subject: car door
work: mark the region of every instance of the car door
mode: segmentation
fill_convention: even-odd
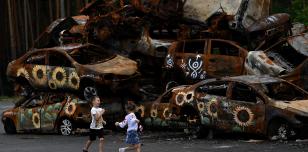
[[[25,73],[29,73],[28,74],[26,77],[30,84],[32,86],[35,88],[45,88],[49,85],[47,85],[46,60],[46,52],[44,51],[39,51],[33,53],[26,58],[24,62],[24,67],[26,71]]]
[[[145,125],[148,126],[152,127],[152,126],[160,128],[160,127],[164,127],[168,126],[168,120],[170,120],[171,116],[171,112],[169,108],[169,104],[172,98],[173,94],[172,89],[169,90],[161,95],[158,99],[153,102],[149,102],[143,103],[143,105],[145,108],[144,112]]]
[[[228,41],[218,40],[210,40],[209,50],[207,50],[206,66],[206,70],[209,76],[215,77],[230,76],[234,76],[241,75],[244,71],[244,61],[243,52],[242,48],[239,47],[232,43]]]
[[[70,59],[61,52],[55,51],[49,51],[48,54],[47,75],[48,73],[48,84],[49,88],[53,90],[60,89],[76,89],[79,87],[79,83],[72,83],[73,78],[76,78],[77,76],[76,69],[74,68]],[[74,86],[77,84],[78,84],[78,86]]]
[[[176,56],[176,60],[175,62],[177,66],[181,68],[185,77],[188,78],[188,81],[194,81],[202,79],[205,79],[206,75],[205,66],[204,58],[205,60],[205,54],[204,54],[207,47],[207,40],[194,40],[190,41],[183,41],[182,48],[182,50],[179,50]]]
[[[224,121],[229,122],[230,126],[228,129],[231,131],[239,132],[258,133],[262,132],[264,130],[263,125],[264,127],[265,115],[265,99],[259,94],[257,90],[250,86],[246,84],[237,82],[233,82],[230,88],[230,95],[227,100],[228,104],[226,107],[227,110],[223,111],[223,114],[227,120]]]
[[[45,97],[42,95],[37,95],[31,98],[20,107],[19,110],[18,114],[19,118],[18,118],[20,126],[20,130],[25,131],[40,131],[41,126],[40,119],[40,112],[45,100]]]
[[[47,132],[53,130],[55,126],[55,123],[62,108],[65,104],[66,103],[66,99],[65,95],[61,94],[54,94],[52,93],[48,95],[48,97],[41,110],[40,116],[41,124],[41,129],[43,132]]]
[[[201,124],[208,126],[212,126],[221,129],[225,129],[227,122],[223,120],[225,119],[222,111],[224,110],[222,106],[226,104],[227,98],[227,91],[229,86],[229,82],[227,81],[213,81],[215,82],[210,82],[202,85],[195,89],[198,97],[198,110],[202,113],[201,118]]]

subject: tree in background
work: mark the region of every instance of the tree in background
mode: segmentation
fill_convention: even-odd
[[[294,21],[296,22],[305,23],[303,24],[308,25],[308,0],[294,0],[292,1],[291,10],[291,14],[293,18]]]
[[[272,13],[289,13],[291,16],[294,22],[298,22],[303,23],[306,25],[308,25],[308,0],[272,0],[271,14]]]

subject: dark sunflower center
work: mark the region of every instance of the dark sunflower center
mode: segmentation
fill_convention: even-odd
[[[39,69],[37,72],[37,77],[40,79],[44,78],[43,77],[43,70]]]
[[[70,112],[71,112],[73,108],[72,109],[72,105],[69,105],[68,110]]]
[[[50,83],[50,87],[53,88],[55,88],[55,84],[54,83]]]
[[[76,78],[72,78],[71,81],[73,85],[77,85],[78,82]]]
[[[166,110],[165,113],[166,116],[169,116],[170,113],[169,110]]]
[[[57,72],[56,77],[56,79],[60,81],[63,80],[63,74],[61,72]]]
[[[214,103],[210,105],[210,110],[212,113],[216,113],[217,111],[216,104]]]
[[[34,121],[36,122],[34,123],[39,123],[39,121],[38,117],[35,117]]]
[[[248,122],[249,120],[249,114],[246,110],[242,110],[240,111],[239,111],[237,115],[239,120],[244,123]]]
[[[183,95],[179,95],[177,98],[178,101],[181,102],[183,101],[184,96]]]

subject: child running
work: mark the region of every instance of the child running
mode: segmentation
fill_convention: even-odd
[[[127,130],[126,143],[130,146],[123,148],[119,148],[119,152],[123,152],[131,150],[136,150],[136,152],[141,152],[141,145],[139,139],[138,132],[137,134],[139,120],[137,119],[135,113],[134,115],[135,109],[135,105],[133,104],[128,104],[126,109],[128,114],[125,116],[125,120],[121,122],[116,122],[115,125],[120,127],[123,128],[127,125],[128,126]]]
[[[92,121],[90,125],[90,131],[89,138],[86,143],[85,147],[83,148],[83,152],[88,152],[88,150],[93,141],[97,139],[96,138],[97,136],[99,139],[99,152],[103,152],[103,144],[104,140],[103,129],[103,125],[107,124],[106,123],[103,119],[102,115],[104,114],[105,110],[99,107],[100,103],[100,98],[97,96],[93,96],[91,99],[92,104],[93,106],[91,109],[91,113]]]

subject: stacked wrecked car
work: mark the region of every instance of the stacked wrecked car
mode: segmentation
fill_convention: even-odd
[[[16,84],[15,90],[28,97],[14,108],[5,112],[2,119],[7,133],[22,132],[29,130],[43,131],[50,130],[57,131],[64,135],[68,135],[77,128],[87,126],[89,106],[79,106],[79,102],[85,105],[91,96],[98,95],[103,98],[102,106],[107,109],[106,116],[107,123],[112,124],[125,113],[124,108],[128,100],[133,100],[145,126],[150,129],[157,128],[187,129],[192,132],[198,134],[213,130],[259,134],[272,138],[289,139],[298,135],[303,135],[301,131],[307,124],[308,113],[307,72],[307,38],[306,28],[294,29],[289,15],[284,13],[269,15],[270,0],[236,0],[231,2],[226,0],[158,1],[101,1],[97,0],[88,5],[80,11],[81,15],[55,20],[38,39],[31,50],[21,57],[13,61],[7,67],[7,77]],[[47,98],[35,109],[27,106],[39,91],[48,96],[60,92],[64,95],[57,105],[61,109],[53,110],[52,117],[46,116],[44,107],[48,105],[51,99]],[[74,111],[68,116],[66,112],[73,96],[76,109],[83,109],[82,112]],[[46,120],[52,121],[47,130],[43,127]],[[78,124],[76,119],[82,119],[83,125]],[[248,74],[254,76],[241,76]]]

